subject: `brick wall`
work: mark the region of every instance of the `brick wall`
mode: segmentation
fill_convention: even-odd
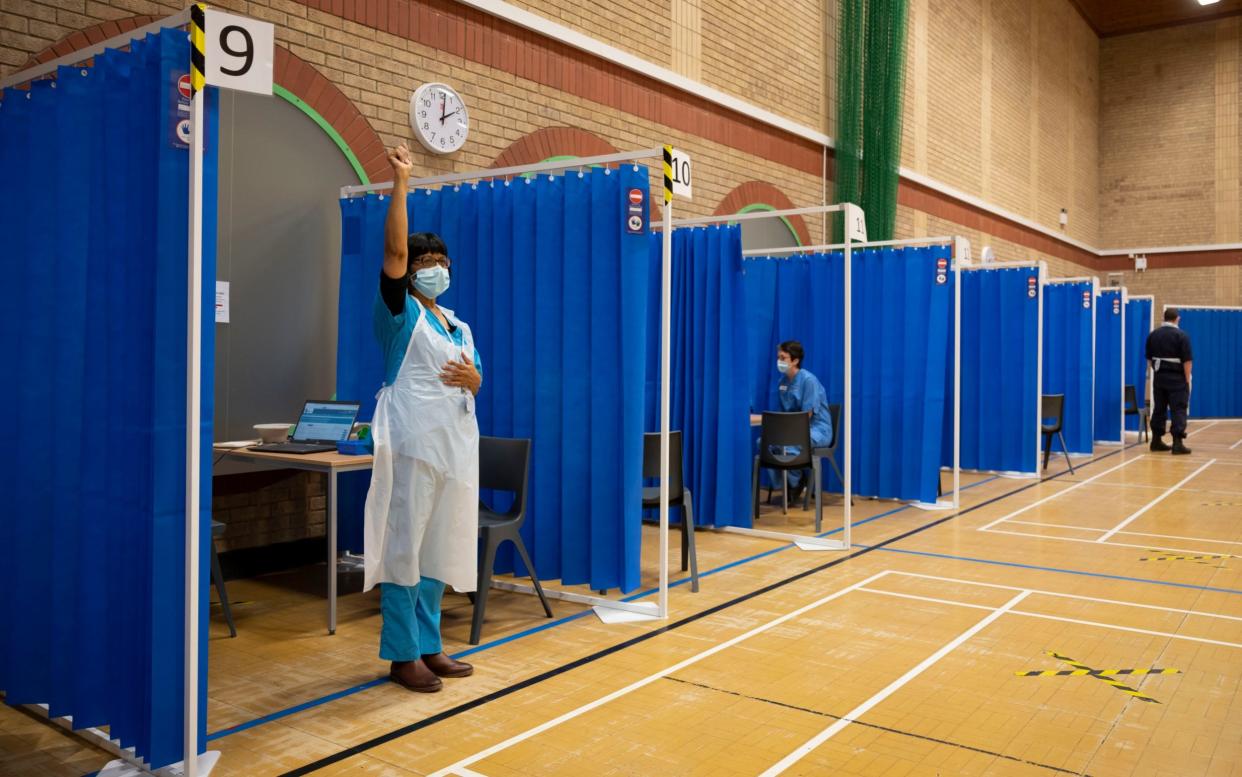
[[[213,479],[213,518],[226,524],[224,535],[217,539],[217,550],[223,552],[323,536],[326,530],[326,505],[325,478],[322,474],[281,470],[221,476]]]
[[[1066,0],[911,0],[902,164],[1055,230],[1063,207],[1069,212],[1068,235],[1093,245],[1099,241],[1097,174],[1098,153],[1099,45],[1096,36]]]
[[[1238,240],[1238,154],[1238,54],[1242,43],[1237,18],[1105,39],[1101,45],[1101,122],[1100,195],[1104,224],[1101,241],[1111,247],[1200,244]]]
[[[826,66],[826,51],[837,35],[835,18],[826,26],[824,0],[787,0],[767,9],[758,8],[756,3],[743,0],[702,0],[702,81],[770,111],[825,133],[830,132],[828,95],[825,85],[826,74],[835,72],[835,60]]]
[[[582,2],[578,0],[509,0],[512,4],[664,67],[671,67],[673,46],[669,34],[673,16],[672,4],[678,0],[630,0],[626,2]]]
[[[1150,269],[1141,273],[1130,271],[1122,271],[1122,283],[1132,295],[1151,295],[1155,297],[1157,316],[1163,304],[1187,304],[1237,306],[1242,305],[1242,266],[1230,266],[1162,269]]]
[[[1214,95],[1225,95],[1236,80],[1237,63],[1221,55],[1237,32],[1225,21],[1106,41],[1102,46],[1065,0],[911,0],[904,164],[1055,229],[1061,206],[1070,211],[1069,234],[1093,244],[1114,242],[1116,227],[1100,228],[1097,216],[1099,197],[1107,199],[1115,168],[1148,187],[1149,169],[1180,176],[1170,193],[1204,191],[1203,159],[1220,171],[1236,170],[1236,157],[1201,144],[1202,137],[1238,134],[1223,97],[1189,111],[1194,120],[1156,154],[1141,144],[1123,158],[1124,143],[1109,143],[1101,165],[1097,138],[1126,134],[1126,107],[1152,96],[1140,90],[1126,99],[1105,96],[1105,122],[1099,113],[1101,61],[1111,87],[1153,81],[1116,75],[1154,39],[1169,49],[1165,80],[1198,107],[1205,87],[1173,73],[1181,63]],[[461,154],[442,159],[414,148],[420,170],[430,174],[490,166],[508,146],[539,129],[562,126],[582,129],[618,149],[642,148],[668,141],[693,149],[697,166],[694,202],[678,203],[679,214],[711,214],[730,191],[750,180],[770,181],[798,206],[820,202],[819,152],[807,144],[683,94],[671,93],[619,68],[584,64],[590,58],[532,33],[508,31],[481,56],[478,32],[450,26],[471,10],[446,0],[389,0],[376,6],[350,0],[222,0],[219,6],[275,22],[278,42],[339,88],[386,145],[409,138],[406,115],[409,92],[423,81],[444,80],[460,88],[472,109],[472,138]],[[523,6],[682,72],[695,73],[724,90],[814,126],[828,126],[835,55],[836,4],[797,0],[763,14],[739,0],[652,0],[627,7],[562,0],[530,0]],[[11,72],[70,31],[137,13],[163,15],[181,8],[164,0],[30,0],[0,11],[0,72]],[[897,234],[966,233],[1004,258],[1048,258],[1076,275],[1088,271],[1063,250],[1060,259],[1020,245],[1012,229],[974,230],[974,217],[941,224],[923,207],[902,210]],[[1145,210],[1118,212],[1110,199],[1109,221],[1151,231],[1161,219]],[[1199,210],[1168,220],[1162,229],[1208,235]],[[637,23],[607,16],[632,12],[645,19],[668,19],[660,45]],[[1187,271],[1188,292],[1210,288],[1202,279],[1218,275],[1213,267]],[[1237,223],[1212,214],[1211,234],[1227,234]],[[808,218],[808,233],[819,236],[821,223]],[[1217,53],[1206,71],[1204,47]],[[1191,137],[1194,155],[1178,149]],[[487,31],[505,27],[488,19]]]

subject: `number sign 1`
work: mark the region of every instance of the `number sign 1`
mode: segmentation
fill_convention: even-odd
[[[274,49],[274,26],[270,23],[230,14],[210,8],[206,11],[205,35],[206,39],[205,70],[206,83],[213,86],[268,95],[272,94]]]

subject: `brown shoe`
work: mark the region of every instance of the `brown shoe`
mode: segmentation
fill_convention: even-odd
[[[455,678],[470,676],[473,672],[473,668],[470,664],[454,660],[442,652],[437,654],[422,656],[422,662],[436,675],[440,677]]]
[[[422,693],[432,693],[440,691],[443,685],[442,681],[420,660],[414,661],[396,661],[392,662],[389,676],[391,680],[409,690]]]

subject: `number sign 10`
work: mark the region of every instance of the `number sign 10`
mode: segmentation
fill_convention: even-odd
[[[673,193],[676,197],[688,200],[692,198],[692,168],[690,156],[686,152],[673,148],[671,160]]]

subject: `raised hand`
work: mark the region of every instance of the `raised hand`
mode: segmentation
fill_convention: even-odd
[[[388,161],[394,172],[394,181],[398,181],[403,183],[412,177],[413,169],[413,161],[410,152],[404,143],[402,143],[389,151],[387,156]]]

